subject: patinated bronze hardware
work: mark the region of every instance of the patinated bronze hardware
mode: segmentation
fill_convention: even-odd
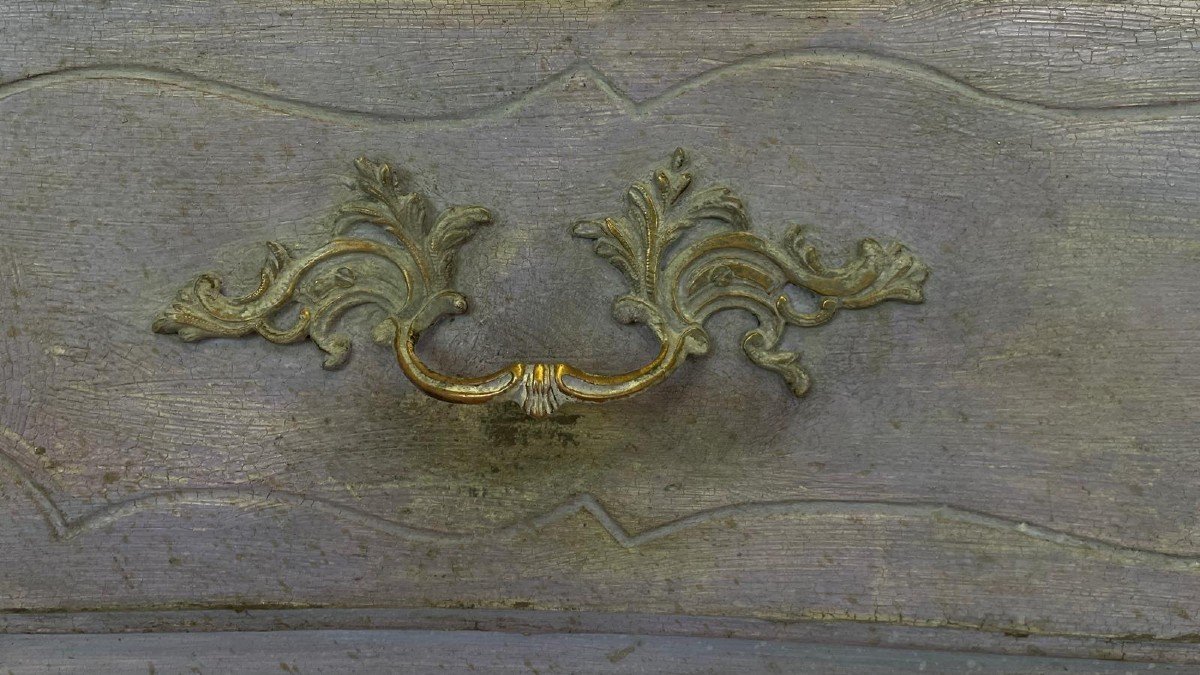
[[[743,202],[727,187],[694,188],[686,154],[679,148],[651,180],[632,184],[627,193],[627,210],[620,216],[575,224],[574,235],[595,241],[594,250],[624,273],[632,288],[614,302],[614,315],[620,322],[646,324],[662,343],[658,355],[646,366],[620,374],[595,374],[564,363],[517,363],[481,377],[459,377],[438,372],[420,360],[415,347],[421,333],[444,317],[466,312],[468,300],[453,287],[455,253],[481,226],[492,222],[490,211],[480,206],[452,206],[436,214],[423,194],[404,192],[401,180],[388,164],[358,159],[353,198],[338,208],[333,237],[323,247],[297,258],[279,243],[268,243],[271,255],[257,288],[242,297],[226,296],[218,277],[203,274],[179,292],[174,304],[155,320],[153,331],[178,334],[185,341],[256,334],[281,345],[311,338],[326,354],[325,367],[338,368],[350,353],[351,337],[336,328],[346,310],[371,304],[383,312],[374,332],[375,341],[393,344],[401,370],[419,389],[443,401],[480,404],[500,397],[514,398],[531,416],[546,416],[568,401],[600,402],[636,394],[668,377],[688,356],[706,353],[710,342],[703,323],[714,313],[728,309],[746,309],[759,323],[742,338],[742,347],[753,363],[779,373],[797,397],[806,394],[810,381],[795,352],[779,348],[787,325],[814,327],[830,321],[839,310],[868,307],[889,299],[919,304],[928,268],[899,243],[883,246],[870,238],[860,241],[857,256],[839,267],[825,267],[798,227],[780,245],[753,235]],[[815,311],[797,310],[783,291],[789,284],[815,294]],[[674,247],[684,232],[699,226],[710,228],[706,234]],[[301,309],[288,325],[280,325],[281,315],[295,302]],[[354,235],[373,228],[383,229],[389,241]]]

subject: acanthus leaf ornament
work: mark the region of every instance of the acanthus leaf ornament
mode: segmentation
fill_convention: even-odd
[[[178,334],[185,342],[218,337],[237,337],[257,333],[273,343],[288,344],[309,338],[327,354],[324,365],[332,370],[346,363],[352,338],[336,330],[339,320],[349,309],[368,304],[378,306],[388,318],[373,331],[378,341],[389,341],[393,319],[400,321],[419,331],[444,315],[466,312],[466,298],[450,289],[455,251],[481,226],[491,223],[491,214],[481,207],[451,207],[434,216],[424,195],[402,192],[401,180],[388,164],[377,164],[363,158],[356,160],[355,197],[338,208],[334,224],[334,235],[323,247],[297,258],[279,243],[267,242],[271,254],[255,289],[245,296],[231,297],[223,294],[221,278],[204,273],[180,291],[173,305],[156,319],[153,331]],[[301,306],[289,325],[278,323],[293,303]],[[356,231],[382,231],[384,239],[349,234]]]
[[[779,245],[753,235],[743,202],[726,186],[695,188],[685,152],[677,148],[667,165],[628,189],[624,215],[576,223],[573,234],[594,241],[594,250],[628,277],[631,289],[614,301],[614,315],[620,322],[646,324],[660,340],[660,352],[647,366],[620,374],[596,374],[562,363],[517,363],[481,377],[443,375],[420,360],[415,351],[420,334],[443,317],[465,313],[468,300],[453,287],[455,253],[480,227],[493,221],[489,211],[479,206],[452,206],[436,214],[423,194],[403,192],[401,179],[388,164],[357,159],[354,197],[338,208],[333,237],[324,246],[299,258],[274,242],[257,288],[240,298],[223,295],[220,278],[203,274],[179,293],[174,304],[153,323],[155,332],[177,334],[186,341],[256,334],[281,345],[310,338],[326,353],[325,366],[333,369],[346,363],[351,337],[335,329],[346,310],[372,304],[383,314],[373,333],[376,341],[392,343],[402,372],[422,391],[443,401],[480,404],[503,396],[517,401],[530,416],[547,416],[569,401],[601,402],[635,394],[665,379],[690,356],[707,353],[710,339],[703,325],[713,313],[738,308],[755,315],[758,325],[743,336],[742,348],[753,363],[779,374],[797,397],[806,394],[810,381],[797,353],[779,347],[788,325],[810,327],[829,322],[839,310],[869,307],[889,299],[919,304],[929,269],[901,244],[881,245],[871,238],[860,241],[857,256],[838,267],[826,267],[798,227]],[[790,285],[816,295],[816,311],[796,310],[783,290]],[[301,306],[290,323],[281,323],[293,303]],[[698,228],[707,231],[684,244],[680,238]]]

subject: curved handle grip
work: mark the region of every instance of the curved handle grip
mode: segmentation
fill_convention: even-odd
[[[600,402],[633,395],[665,379],[690,355],[705,354],[710,341],[703,325],[714,312],[742,309],[757,317],[758,325],[743,336],[742,349],[755,364],[779,373],[798,397],[805,394],[810,382],[797,353],[779,348],[787,325],[810,327],[826,323],[841,309],[864,308],[886,300],[920,303],[929,269],[903,246],[862,239],[856,256],[840,267],[826,267],[796,227],[780,246],[753,235],[743,203],[728,187],[693,188],[684,151],[677,148],[667,165],[627,191],[628,209],[620,216],[575,224],[574,235],[595,241],[595,251],[627,275],[631,289],[613,303],[617,320],[648,325],[662,343],[658,355],[641,369],[610,375],[591,373],[564,363],[516,363],[491,374],[472,377],[445,375],[424,364],[415,351],[420,334],[442,318],[467,311],[467,299],[452,288],[454,254],[492,215],[479,206],[452,206],[435,215],[423,194],[403,192],[401,180],[388,164],[358,159],[354,195],[337,209],[333,237],[322,247],[298,259],[278,243],[269,243],[271,256],[254,291],[236,298],[222,294],[220,278],[204,274],[180,291],[173,305],[154,321],[155,332],[177,334],[185,341],[256,334],[281,345],[311,338],[326,354],[326,368],[340,367],[350,352],[351,338],[335,329],[346,310],[363,305],[377,306],[386,317],[374,330],[376,341],[393,344],[401,370],[422,392],[455,403],[483,403],[500,397],[513,398],[532,416],[547,416],[568,401]],[[815,311],[797,311],[783,291],[788,285],[809,290],[817,299]],[[291,325],[278,326],[280,315],[294,302],[303,306]],[[379,229],[389,236],[387,244],[353,233]],[[682,243],[684,234],[706,225],[708,233]]]

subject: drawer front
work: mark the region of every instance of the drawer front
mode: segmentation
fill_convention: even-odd
[[[689,636],[872,641],[927,647],[1190,661],[1200,608],[1197,440],[1200,436],[1200,191],[1200,56],[1190,47],[1200,6],[932,2],[674,6],[653,3],[442,5],[219,3],[206,6],[14,2],[0,12],[0,288],[0,565],[7,630],[253,628],[243,610],[267,610],[280,627],[422,627],[506,615],[522,626],[661,634],[670,623]]]

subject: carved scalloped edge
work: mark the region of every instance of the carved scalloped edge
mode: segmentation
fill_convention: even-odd
[[[270,506],[302,507],[402,540],[449,543],[509,539],[540,531],[580,513],[587,513],[622,547],[634,549],[707,523],[734,517],[798,516],[806,518],[831,517],[860,517],[921,518],[1016,534],[1065,549],[1088,552],[1118,564],[1146,566],[1173,571],[1200,572],[1200,555],[1184,555],[1133,547],[941,503],[821,499],[789,499],[738,503],[701,510],[632,534],[590,492],[576,495],[544,513],[489,530],[477,532],[442,530],[411,525],[333,501],[292,492],[244,487],[217,487],[156,491],[106,505],[74,518],[68,517],[47,492],[13,456],[0,447],[0,473],[8,473],[38,507],[49,525],[52,539],[70,539],[145,512],[187,506],[225,506],[257,511]],[[23,448],[33,447],[13,430],[0,425],[0,436]]]
[[[272,112],[326,122],[354,126],[383,123],[425,126],[461,123],[479,119],[500,118],[516,114],[543,93],[552,92],[571,79],[586,78],[628,115],[641,115],[712,80],[759,68],[809,64],[829,64],[895,74],[909,80],[925,82],[978,104],[1002,107],[1014,112],[1052,118],[1104,117],[1123,120],[1156,119],[1200,114],[1200,98],[1143,103],[1082,106],[1050,104],[1011,97],[985,90],[935,67],[911,59],[863,50],[814,47],[752,55],[690,76],[658,94],[636,101],[591,64],[583,60],[547,78],[537,85],[502,103],[451,113],[420,115],[374,112],[302,101],[184,72],[132,64],[89,66],[51,71],[0,84],[0,100],[42,88],[90,80],[122,80],[167,85],[217,96]]]

